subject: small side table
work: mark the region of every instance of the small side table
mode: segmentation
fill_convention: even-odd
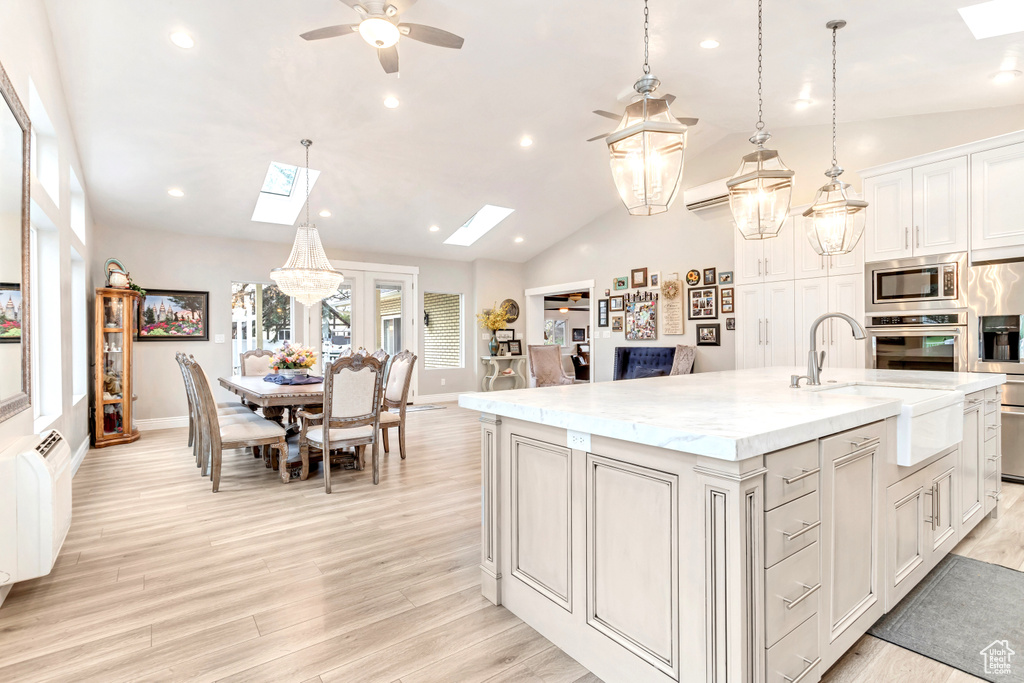
[[[491,356],[481,356],[481,361],[487,368],[488,372],[482,380],[482,391],[495,391],[495,380],[506,378],[513,380],[513,389],[526,388],[528,384],[526,374],[526,356]],[[508,368],[512,369],[512,374],[502,374],[502,370]]]

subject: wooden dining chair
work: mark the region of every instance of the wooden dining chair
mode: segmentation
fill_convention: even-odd
[[[310,451],[317,450],[322,454],[325,486],[326,493],[331,493],[331,463],[348,457],[341,450],[354,448],[357,467],[363,467],[366,446],[370,446],[372,451],[373,483],[379,484],[379,455],[377,435],[380,427],[380,413],[384,372],[387,360],[358,354],[340,358],[326,368],[324,374],[324,399],[321,413],[315,414],[300,410],[299,416],[302,421],[300,436],[300,454],[304,479],[308,476]]]
[[[239,353],[241,376],[264,376],[270,373],[273,366],[273,358],[274,352],[259,348]]]
[[[201,463],[201,456],[199,428],[200,424],[197,412],[198,401],[196,397],[189,371],[184,364],[190,357],[179,351],[174,355],[182,375],[188,407],[189,417],[189,428],[188,445],[193,448],[193,452],[198,467]],[[238,404],[223,402],[217,404],[218,415],[224,416],[240,414],[251,414],[250,410],[246,407]]]
[[[216,408],[209,382],[204,371],[193,359],[186,361],[198,401],[201,431],[202,473],[210,476],[214,493],[219,490],[223,450],[259,446],[273,447],[278,453],[279,468],[283,482],[287,483],[290,477],[287,465],[288,449],[285,429],[279,425],[252,413],[221,417]]]
[[[388,433],[391,428],[397,427],[398,431],[400,455],[402,459],[406,459],[405,436],[405,428],[406,410],[410,388],[417,356],[410,351],[405,350],[390,359],[381,411],[380,424],[383,445],[385,453],[389,453],[389,440]],[[398,415],[389,411],[394,408],[399,410]]]

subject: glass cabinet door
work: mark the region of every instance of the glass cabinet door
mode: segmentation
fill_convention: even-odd
[[[132,332],[126,328],[131,312],[125,310],[126,301],[122,298],[115,296],[103,296],[102,307],[103,312],[101,357],[102,369],[102,431],[103,435],[123,434],[125,430],[124,419],[124,382],[125,376],[124,353],[125,337]]]

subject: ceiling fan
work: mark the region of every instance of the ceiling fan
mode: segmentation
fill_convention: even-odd
[[[377,49],[379,61],[387,74],[399,72],[398,40],[403,36],[428,44],[454,49],[462,49],[464,39],[452,33],[434,27],[409,23],[398,23],[402,14],[415,4],[416,0],[340,0],[360,14],[361,21],[357,24],[345,24],[325,27],[304,33],[299,36],[308,41],[337,37],[357,33],[370,45]]]
[[[624,114],[617,114],[604,110],[594,110],[593,113],[598,115],[618,122],[622,119]],[[666,94],[662,99],[670,106],[675,100],[677,96],[670,94]],[[691,126],[697,123],[698,119],[680,118],[679,121],[686,125]],[[605,138],[612,134],[613,131],[593,137],[586,141],[589,142],[600,140]]]

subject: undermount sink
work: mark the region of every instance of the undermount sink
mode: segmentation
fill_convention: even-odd
[[[898,399],[902,401],[901,411],[897,418],[897,463],[901,466],[913,466],[961,442],[963,437],[963,413],[964,393],[957,391],[926,389],[889,385],[862,384],[856,383],[817,390],[822,394]]]

